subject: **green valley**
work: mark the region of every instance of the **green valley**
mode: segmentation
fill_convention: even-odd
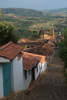
[[[15,28],[15,32],[18,37],[18,38],[27,37],[33,37],[38,35],[39,31],[40,28],[41,30],[42,26],[47,32],[49,35],[49,29],[54,28],[55,32],[55,34],[59,34],[58,33],[60,30],[62,33],[63,29],[66,29],[67,27],[67,9],[63,9],[59,10],[61,9],[46,11],[39,11],[31,9],[15,8],[5,8],[3,9],[2,10],[2,16],[0,16],[0,21],[3,21],[13,24]]]

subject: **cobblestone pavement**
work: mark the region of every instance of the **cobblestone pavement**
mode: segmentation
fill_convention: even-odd
[[[38,86],[28,94],[23,96],[22,97],[22,93],[17,96],[18,97],[14,99],[15,100],[67,100],[67,85],[65,83],[65,79],[63,73],[63,61],[62,63],[58,57],[58,50],[56,49],[54,57],[52,62],[50,66],[48,66],[45,72],[43,77],[40,82],[40,84],[38,84]],[[13,100],[13,99],[6,99],[9,100]]]

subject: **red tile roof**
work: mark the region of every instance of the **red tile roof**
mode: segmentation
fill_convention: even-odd
[[[45,56],[50,56],[54,48],[54,47],[50,45],[45,43],[44,45],[39,45],[33,48],[26,52],[37,54]]]
[[[25,42],[23,43],[28,42],[31,41],[27,38],[23,38],[17,41],[19,42],[17,43],[21,42]]]
[[[23,38],[19,40],[18,39],[18,44],[19,42],[28,43],[34,43],[39,42],[43,42],[43,40],[39,40],[33,41],[35,40],[29,40],[34,38]]]
[[[33,64],[35,64],[37,62],[42,62],[40,63],[46,62],[45,58],[47,57],[45,56],[39,55],[30,53],[24,52],[22,52],[23,62],[23,68],[30,70],[32,68]]]
[[[23,57],[23,68],[30,70],[32,69],[30,68],[32,68],[35,63],[36,65],[36,60],[35,59],[31,59],[29,58]]]
[[[55,40],[53,39],[51,40],[50,41],[49,39],[48,44],[54,47],[55,45]]]
[[[10,42],[2,46],[0,46],[0,57],[3,57],[7,59],[12,60],[18,55],[23,48],[24,47],[22,47],[19,45],[12,43],[14,42]]]

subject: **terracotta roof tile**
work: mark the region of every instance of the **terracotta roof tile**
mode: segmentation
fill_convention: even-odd
[[[23,68],[30,70],[31,70],[33,66],[36,62],[37,60],[24,57],[23,58]]]
[[[23,68],[25,68],[29,70],[31,69],[33,65],[37,62],[42,62],[40,63],[46,62],[45,57],[46,59],[46,56],[42,56],[42,55],[35,54],[24,52],[22,52],[23,56],[22,54],[23,60]]]
[[[8,43],[2,46],[0,46],[0,50],[4,49],[5,48],[11,44],[13,43],[11,42]]]
[[[44,45],[40,45],[33,48],[28,51],[27,52],[35,54],[37,54],[45,56],[50,56],[54,48],[55,47],[45,43]]]
[[[23,47],[20,46],[11,42],[8,43],[0,47],[0,56],[6,58],[10,60],[13,60],[18,54],[19,53],[20,53],[23,48]]]

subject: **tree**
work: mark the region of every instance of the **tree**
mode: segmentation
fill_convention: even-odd
[[[65,29],[62,33],[64,37],[64,39],[67,39],[67,27],[66,30]]]
[[[38,38],[39,36],[38,31],[35,31],[34,29],[33,33],[33,37]]]
[[[63,34],[64,38],[64,41],[60,42],[59,44],[60,50],[59,54],[63,61],[64,61],[65,65],[66,68],[67,66],[67,29],[65,30],[64,30],[62,34]]]
[[[17,42],[18,38],[16,36],[14,32],[14,28],[11,24],[4,22],[0,22],[0,45],[2,45],[8,43],[10,41]]]

